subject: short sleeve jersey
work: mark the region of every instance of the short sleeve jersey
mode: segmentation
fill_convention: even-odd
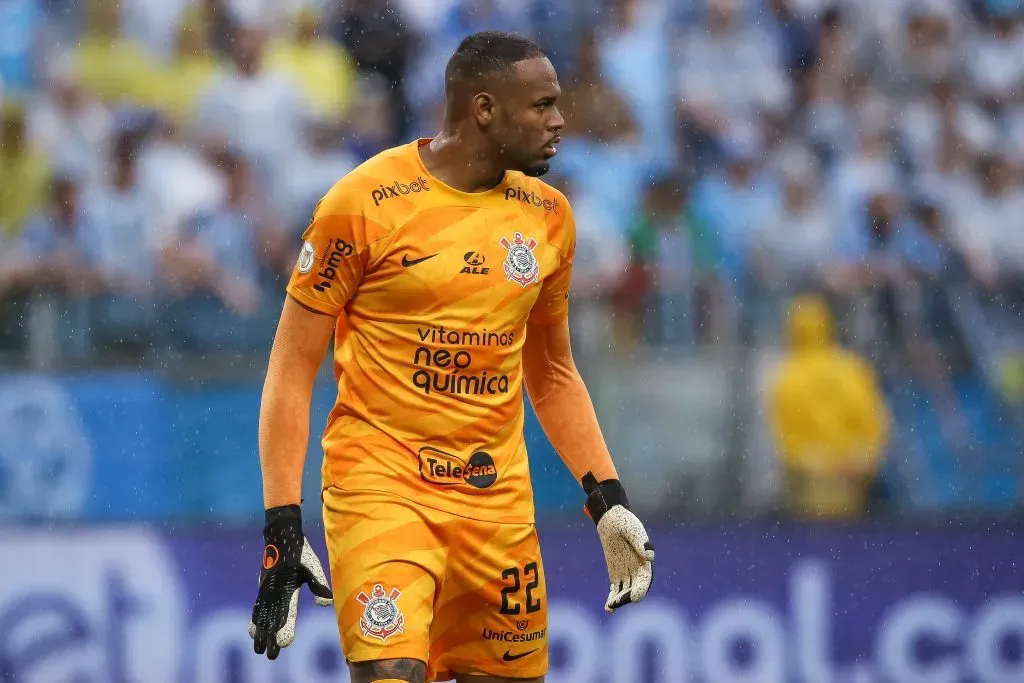
[[[381,153],[343,177],[317,204],[288,287],[288,294],[307,308],[339,318],[334,355],[339,394],[324,434],[324,486],[395,493],[430,507],[481,520],[514,523],[533,522],[533,497],[523,432],[524,414],[521,354],[528,323],[553,324],[565,319],[576,230],[566,197],[538,179],[507,171],[500,185],[481,194],[458,191],[431,176],[421,161],[419,147],[430,142],[422,139]]]

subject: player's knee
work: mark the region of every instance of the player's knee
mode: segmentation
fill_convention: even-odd
[[[414,659],[405,658],[354,663],[349,663],[351,683],[426,683],[426,666],[424,662]]]

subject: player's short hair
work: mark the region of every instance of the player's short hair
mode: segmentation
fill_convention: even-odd
[[[448,62],[445,71],[445,93],[450,94],[464,87],[483,84],[489,77],[510,71],[517,62],[528,59],[545,57],[544,52],[531,40],[515,33],[495,31],[485,31],[472,34],[464,38]]]

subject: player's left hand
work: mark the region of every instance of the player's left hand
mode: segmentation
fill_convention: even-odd
[[[303,584],[308,584],[317,605],[326,606],[333,604],[333,595],[320,562],[304,536],[301,523],[301,509],[297,504],[267,509],[264,531],[265,546],[258,593],[248,631],[253,640],[256,654],[267,654],[268,660],[276,659],[281,649],[290,645],[294,641],[299,592]]]
[[[582,480],[583,487],[587,495],[586,510],[595,523],[604,552],[610,580],[610,591],[605,604],[605,611],[611,613],[623,605],[642,600],[648,593],[653,577],[654,548],[642,523],[630,510],[625,492],[619,481],[614,478],[600,482],[589,472]]]

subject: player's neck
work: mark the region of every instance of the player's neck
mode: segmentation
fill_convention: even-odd
[[[492,189],[502,181],[505,170],[480,144],[468,139],[457,131],[441,131],[429,144],[419,148],[420,158],[430,174],[452,188],[465,192],[482,192]]]

